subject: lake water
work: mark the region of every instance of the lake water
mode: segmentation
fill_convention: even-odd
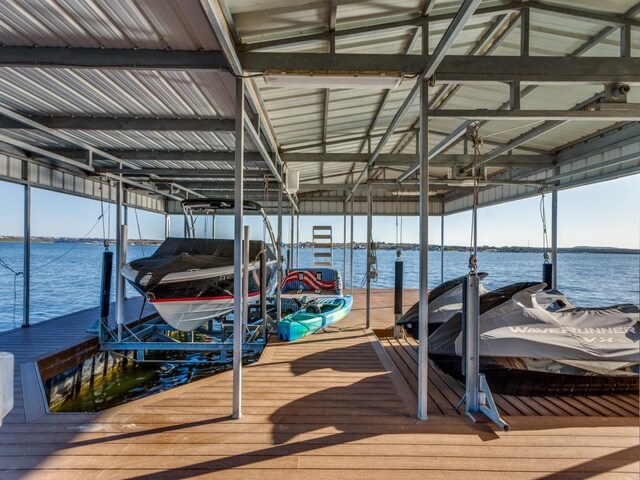
[[[99,245],[81,244],[51,244],[33,243],[32,248],[31,306],[31,322],[35,323],[51,318],[98,305],[103,247]],[[640,303],[640,255],[565,253],[558,256],[558,282],[560,288],[574,304],[584,306],[601,306],[619,303]],[[521,281],[533,281],[541,279],[542,257],[541,253],[520,253],[480,252],[479,257],[479,270],[490,273],[483,284],[490,289]],[[0,331],[18,327],[22,321],[22,278],[0,266]],[[378,253],[379,280],[371,285],[375,288],[393,288],[395,251],[381,249]],[[467,273],[468,252],[444,252],[444,280]],[[406,251],[401,255],[404,262],[404,288],[418,288],[418,251]],[[19,273],[22,269],[23,244],[11,243],[0,243],[0,258],[10,267]],[[366,250],[354,250],[354,286],[358,289],[363,283],[366,258]],[[440,284],[440,252],[430,252],[430,288]],[[132,259],[143,256],[143,247],[130,245],[127,258]],[[300,266],[310,265],[311,250],[300,249]],[[334,265],[341,270],[343,263],[343,251],[337,248],[334,252]],[[144,255],[150,255],[156,247],[144,247]],[[128,286],[127,295],[133,296],[138,294]],[[349,289],[349,277],[344,282]]]

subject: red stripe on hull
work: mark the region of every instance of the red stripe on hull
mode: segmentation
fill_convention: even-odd
[[[194,297],[172,298],[166,298],[156,299],[150,300],[151,303],[174,302],[182,302],[205,301],[219,301],[233,299],[234,297],[232,294],[227,296],[207,297]],[[250,292],[248,295],[250,298],[255,296],[260,295],[260,292]]]

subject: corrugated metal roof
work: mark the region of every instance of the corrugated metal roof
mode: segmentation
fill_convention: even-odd
[[[0,67],[0,105],[26,115],[194,118],[233,118],[235,107],[235,78],[226,72]],[[198,0],[6,0],[0,4],[0,43],[6,45],[136,49],[219,50],[220,45]],[[383,133],[415,82],[407,77],[398,88],[390,92],[382,110],[381,103],[388,93],[383,90],[331,89],[325,120],[325,89],[270,88],[260,77],[255,79],[282,149],[311,143],[308,152],[357,153],[369,150],[363,136]],[[414,24],[344,35],[347,29],[415,18],[425,6],[425,0],[371,0],[338,2],[336,14],[336,53],[383,54],[405,54],[412,39],[416,40],[410,54],[421,54],[421,40]],[[232,14],[233,26],[245,48],[255,42],[328,32],[331,2],[322,0],[221,0]],[[180,132],[74,130],[64,132],[101,149],[234,151],[234,132]],[[531,13],[530,54],[536,56],[570,54],[603,29],[603,22],[533,9]],[[538,88],[522,99],[522,108],[569,109],[602,89],[601,85],[547,85]],[[545,132],[513,153],[552,150],[614,124],[610,122],[573,122]],[[509,99],[509,90],[504,84],[463,85],[443,108],[497,108]],[[448,53],[467,55],[482,36],[505,15],[496,11],[473,16]],[[479,131],[488,142],[483,148],[483,153],[508,142],[543,122],[488,121]],[[349,162],[333,162],[320,167],[319,163],[290,163],[290,167],[301,171],[301,182],[319,179],[321,173],[330,183],[347,182],[353,167]],[[614,14],[624,14],[636,0],[584,1],[556,0],[552,4]],[[46,148],[67,147],[66,143],[34,130],[6,130],[1,133]],[[271,46],[268,51],[327,53],[329,42],[316,38],[304,42]],[[430,122],[429,146],[434,147],[448,133],[463,121],[455,118],[434,118]],[[620,50],[620,37],[617,30],[588,51],[588,56],[617,56]],[[386,144],[382,152],[415,152],[415,140],[410,133],[395,133]],[[518,55],[520,50],[520,27],[516,25],[495,50],[492,55]],[[135,162],[148,168],[174,167],[210,168],[212,163],[158,161],[151,158]],[[429,44],[433,50],[449,25],[449,19],[430,23]],[[437,0],[432,15],[456,13],[462,0]],[[400,123],[398,131],[415,128],[419,109],[416,101]],[[506,5],[508,0],[484,0],[481,7]],[[351,138],[348,142],[318,146],[326,135],[328,141]],[[640,31],[633,29],[632,38],[635,53],[640,42]],[[463,153],[461,142],[450,148],[449,153]],[[629,95],[630,101],[640,102],[640,90]],[[221,162],[214,166],[231,170],[232,162]],[[395,178],[400,172],[387,169],[385,178]],[[436,78],[436,86],[431,89],[432,97],[441,87]],[[447,170],[433,170],[437,174],[445,175]],[[357,164],[354,171],[359,172],[364,164]],[[380,136],[371,140],[373,149]]]

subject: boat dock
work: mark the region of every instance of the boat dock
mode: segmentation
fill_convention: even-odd
[[[464,415],[457,415],[452,408],[463,390],[437,369],[429,368],[429,420],[423,423],[415,418],[415,382],[411,376],[412,343],[378,338],[372,329],[364,329],[365,293],[357,290],[352,313],[334,328],[290,344],[271,339],[258,362],[243,369],[243,418],[231,421],[232,395],[232,374],[227,372],[95,414],[68,413],[48,414],[26,422],[21,396],[0,430],[0,468],[2,480],[27,479],[99,478],[148,480],[201,478],[322,479],[385,479],[402,472],[403,478],[492,478],[502,474],[506,478],[639,478],[640,432],[638,417],[638,396],[550,398],[498,397],[499,407],[512,428],[507,434],[491,424],[470,424]],[[14,351],[19,365],[85,338],[91,310],[0,335],[0,349]],[[379,290],[372,297],[372,326],[376,331],[392,324],[393,291]],[[37,395],[37,387],[22,377],[25,395]],[[415,302],[416,291],[405,295],[405,308]],[[37,338],[50,338],[58,331],[58,343],[33,341]],[[139,314],[132,301],[130,313]]]
[[[14,393],[15,406],[0,426],[0,480],[329,479],[640,479],[639,392],[594,396],[491,396],[480,363],[481,278],[485,241],[518,242],[541,239],[536,269],[502,261],[486,271],[499,283],[540,281],[559,297],[547,306],[553,315],[572,303],[560,297],[574,287],[611,306],[623,286],[626,302],[637,302],[637,271],[611,267],[611,288],[594,295],[605,275],[593,263],[576,268],[575,282],[558,256],[568,237],[580,245],[601,245],[607,235],[620,247],[638,247],[628,220],[638,214],[635,182],[625,198],[612,187],[583,197],[591,202],[570,200],[565,191],[640,175],[640,2],[578,2],[574,0],[465,0],[321,1],[159,0],[154,1],[0,0],[0,240],[11,240],[10,255],[0,252],[3,327],[23,326],[0,334],[0,351],[15,354],[14,392],[0,381],[0,395]],[[207,366],[234,358],[232,370],[97,413],[49,413],[44,391],[55,399],[110,378],[110,365],[130,366],[122,351],[153,362],[147,350],[193,351],[211,346]],[[525,359],[564,361],[560,371],[580,371],[580,385],[589,384],[593,372],[623,388],[638,382],[638,325],[626,305],[612,310],[625,326],[583,325],[590,331],[614,330],[599,349],[560,324],[562,354],[555,336]],[[266,338],[267,329],[283,317],[283,275],[313,266],[339,270],[331,279],[307,278],[312,295],[358,285],[352,312],[335,326],[291,343]],[[466,386],[438,370],[413,339],[392,337],[394,320],[419,298],[420,345],[427,346],[430,322],[429,288],[466,268],[457,305],[464,305],[464,334],[451,346],[464,361]],[[174,247],[135,268],[129,244],[183,238],[195,248]],[[105,309],[114,297],[110,329],[87,333],[99,317],[98,307],[39,322],[44,318],[99,302]],[[126,299],[128,280],[154,305],[159,317],[144,324],[141,299]],[[520,213],[477,215],[480,210],[527,199],[531,206]],[[395,246],[415,250],[409,269],[378,251]],[[495,358],[520,359],[523,344],[509,336]],[[63,251],[40,255],[36,240],[75,242]],[[459,269],[445,270],[446,250],[470,250]],[[227,248],[198,261],[199,241],[226,243]],[[404,309],[394,307],[394,291],[374,288],[393,279],[398,295],[405,284]],[[233,310],[233,329],[223,325],[220,344],[212,325]],[[139,391],[117,378],[102,389]],[[259,361],[242,367],[243,355],[263,348]],[[95,257],[71,250],[83,243],[95,245]],[[307,314],[325,313],[299,298]],[[301,245],[311,247],[311,261],[300,256]],[[467,212],[468,230],[455,215]],[[464,394],[465,411],[455,409]],[[249,305],[260,297],[260,312]],[[252,240],[265,243],[253,252]],[[265,226],[253,224],[259,213]]]

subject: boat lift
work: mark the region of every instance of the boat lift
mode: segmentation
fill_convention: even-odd
[[[141,362],[183,362],[196,363],[200,362],[225,364],[230,363],[228,352],[234,350],[234,318],[232,312],[220,318],[211,319],[198,328],[190,332],[179,331],[168,324],[157,314],[142,318],[145,302],[138,321],[128,325],[118,322],[114,329],[108,323],[113,254],[107,250],[104,254],[103,261],[101,304],[101,317],[98,323],[98,337],[101,349],[124,356],[133,351],[135,360]],[[248,305],[249,246],[250,230],[245,225],[243,243],[242,286],[241,293],[244,313],[241,324],[242,337],[241,341],[243,357],[255,355],[261,352],[266,344],[269,333],[275,329],[276,306],[274,298],[268,298],[266,289],[267,261],[266,251],[263,247],[260,257],[260,303],[255,305]],[[195,235],[195,224],[193,214],[214,214],[218,208],[233,208],[233,201],[225,200],[198,199],[183,201],[185,220],[185,233],[192,239]],[[156,358],[149,352],[182,353],[196,352],[207,353],[219,353],[216,357],[209,355],[200,359]],[[259,212],[266,219],[266,215],[261,206],[254,202],[243,202],[243,208]],[[267,221],[267,230],[273,242],[275,236]]]

